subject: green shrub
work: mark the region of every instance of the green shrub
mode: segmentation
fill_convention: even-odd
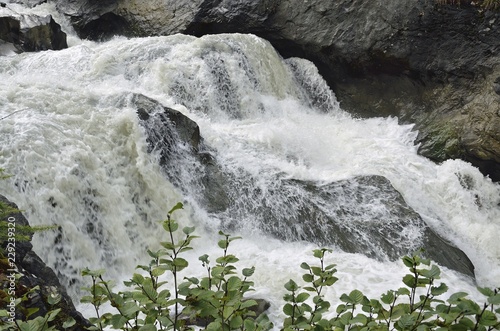
[[[134,274],[131,280],[123,284],[132,290],[113,293],[109,282],[102,279],[102,271],[95,272],[87,270],[83,273],[92,277],[92,286],[87,289],[91,294],[81,300],[94,305],[97,317],[93,318],[94,330],[102,330],[105,326],[123,330],[180,330],[191,329],[194,322],[206,330],[270,330],[273,326],[264,314],[257,317],[250,308],[257,303],[253,300],[246,300],[244,295],[252,289],[253,283],[249,279],[254,271],[254,267],[243,269],[240,277],[234,265],[239,259],[228,252],[229,243],[239,238],[220,232],[222,238],[217,245],[224,251],[212,267],[206,254],[199,258],[208,273],[204,278],[186,277],[181,283],[178,273],[189,266],[188,261],[180,257],[181,253],[190,249],[190,242],[197,237],[192,235],[194,228],[183,228],[184,239],[175,242],[174,234],[180,227],[171,217],[172,212],[183,207],[179,204],[168,213],[168,218],[162,223],[169,240],[161,243],[163,249],[155,252],[147,251],[152,258],[150,264],[138,266],[147,275]],[[404,287],[388,291],[379,299],[368,299],[359,289],[340,296],[338,305],[332,310],[332,304],[323,297],[324,288],[334,285],[337,280],[335,265],[325,265],[324,256],[331,250],[323,249],[314,250],[313,254],[318,260],[318,265],[300,264],[305,271],[301,280],[306,284],[301,287],[292,279],[284,285],[288,292],[284,297],[283,313],[286,317],[283,322],[282,330],[345,330],[362,331],[373,330],[424,331],[428,330],[479,331],[499,329],[500,298],[499,289],[478,288],[486,297],[486,303],[481,305],[467,298],[467,294],[462,292],[452,294],[447,301],[437,298],[449,290],[444,283],[437,284],[440,274],[439,268],[417,254],[403,257],[403,261],[410,271],[403,278]],[[117,312],[100,315],[99,307],[108,300]],[[171,273],[173,285],[171,290],[164,288],[167,283],[160,281],[159,277],[167,272]]]
[[[95,317],[90,318],[92,325],[89,330],[117,329],[130,331],[177,330],[189,330],[200,329],[217,331],[242,330],[240,331],[269,330],[274,327],[265,314],[257,316],[253,309],[257,302],[244,296],[253,289],[253,283],[249,278],[254,274],[254,267],[242,269],[240,274],[234,264],[239,261],[237,257],[229,253],[229,247],[232,241],[239,239],[222,232],[218,245],[223,252],[212,264],[208,255],[203,255],[198,259],[207,272],[203,278],[190,277],[181,278],[179,273],[190,265],[181,255],[191,248],[191,241],[196,238],[193,227],[182,228],[181,239],[176,239],[179,235],[179,224],[171,218],[173,212],[184,207],[180,203],[170,210],[162,224],[168,240],[161,242],[162,248],[156,251],[147,250],[151,259],[149,264],[136,266],[142,272],[133,274],[130,280],[124,282],[125,290],[113,292],[113,282],[103,279],[104,270],[83,270],[82,274],[91,278],[91,285],[85,289],[89,294],[81,299],[82,303],[89,303],[95,308]],[[439,298],[449,290],[445,283],[439,283],[440,269],[418,254],[403,257],[403,262],[410,272],[403,277],[403,286],[396,290],[389,290],[378,299],[368,299],[359,289],[342,294],[337,303],[325,300],[324,291],[338,280],[335,265],[325,265],[325,256],[330,250],[323,248],[312,251],[318,262],[315,266],[304,262],[299,267],[305,271],[302,277],[302,286],[290,279],[284,286],[287,291],[282,309],[285,316],[281,330],[383,331],[395,330],[400,331],[481,331],[500,330],[500,289],[478,288],[485,297],[485,303],[479,303],[467,298],[469,294],[462,292],[454,293],[445,300]],[[44,317],[37,317],[37,321],[17,322],[1,329],[40,330],[51,330],[49,323],[59,312],[53,309]],[[111,312],[102,313],[103,304],[108,304]],[[171,284],[162,278],[169,274]],[[6,310],[0,310],[0,317],[6,316]],[[68,321],[65,326],[72,326],[75,321]]]
[[[91,330],[102,330],[107,327],[124,330],[184,330],[189,328],[192,323],[202,324],[206,330],[269,330],[271,325],[266,316],[262,315],[257,318],[251,308],[257,304],[255,300],[248,300],[243,296],[252,289],[253,283],[247,279],[254,273],[254,268],[246,268],[242,270],[242,276],[237,275],[235,264],[239,259],[228,252],[230,243],[239,238],[220,232],[223,238],[217,243],[223,252],[212,266],[207,255],[203,255],[199,259],[207,271],[207,276],[200,279],[193,277],[180,279],[179,272],[188,267],[189,262],[181,257],[182,253],[193,248],[189,245],[197,236],[192,235],[194,228],[190,227],[182,228],[184,238],[177,241],[175,233],[179,230],[179,224],[170,217],[175,210],[182,208],[180,203],[170,210],[162,225],[167,234],[167,241],[161,243],[162,249],[155,251],[148,250],[151,260],[149,264],[138,266],[146,275],[135,273],[130,280],[124,283],[128,290],[115,293],[112,289],[112,283],[103,279],[103,270],[94,271],[84,270],[82,275],[92,277],[92,286],[86,289],[91,294],[82,298],[82,302],[93,304],[97,316],[89,320],[95,325]],[[100,307],[108,301],[117,312],[101,314]],[[166,287],[167,282],[159,280],[166,273],[170,273],[173,285],[170,290]]]

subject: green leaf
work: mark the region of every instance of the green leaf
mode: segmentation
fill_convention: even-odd
[[[361,303],[364,297],[363,293],[361,291],[357,290],[353,290],[349,295],[352,301],[352,303],[357,304]]]
[[[177,267],[177,271],[179,271],[185,268],[189,265],[188,261],[183,258],[180,258],[178,257],[173,260],[173,265]]]
[[[392,311],[391,318],[394,320],[404,315],[409,311],[408,306],[407,304],[399,304],[395,306]]]
[[[236,256],[229,254],[230,255],[223,256],[216,259],[216,262],[220,264],[230,264],[238,262],[239,260]]]
[[[340,314],[346,311],[346,307],[347,309],[346,305],[342,304],[341,304],[337,306],[336,311],[337,314]]]
[[[26,317],[29,317],[35,313],[39,311],[40,308],[36,307],[31,307],[33,308],[28,308],[27,310]],[[8,316],[7,314],[6,316]]]
[[[122,329],[126,322],[127,322],[127,318],[119,314],[115,314],[111,319],[111,325],[112,325],[114,329]]]
[[[397,292],[398,295],[408,295],[408,296],[410,295],[410,291],[406,288],[399,288]]]
[[[495,294],[493,290],[489,288],[477,287],[478,291],[484,295],[488,297],[493,296]]]
[[[209,262],[209,256],[206,254],[203,255],[198,258],[204,265],[207,264],[208,266]]]
[[[134,273],[131,280],[135,283],[138,284],[142,284],[144,281],[144,277],[142,275],[135,273]]]
[[[252,276],[254,274],[255,268],[256,267],[252,267],[250,268],[244,268],[242,271],[243,276],[248,277]]]
[[[65,329],[70,327],[76,324],[76,322],[74,318],[70,317],[63,323],[62,327]]]
[[[439,278],[440,274],[440,269],[436,265],[432,265],[431,269],[427,270],[423,270],[421,271],[421,275],[425,277],[435,279]]]
[[[128,317],[132,317],[134,316],[136,312],[138,312],[140,309],[136,304],[135,302],[126,302],[121,308],[121,312],[124,316]]]
[[[290,316],[294,315],[293,314],[294,309],[292,305],[290,303],[286,303],[283,307],[283,311],[285,315]]]
[[[482,325],[487,326],[493,326],[497,324],[497,319],[496,314],[490,311],[486,310],[482,313],[479,323]]]
[[[452,304],[456,304],[460,302],[461,300],[467,296],[468,296],[468,293],[464,292],[459,292],[452,294],[448,300],[446,301]]]
[[[326,251],[327,252],[332,252],[330,251],[332,250],[323,248],[321,249],[317,249],[313,250],[313,256],[317,258],[321,258],[320,259],[324,257]]]
[[[431,289],[431,294],[434,296],[438,296],[446,292],[447,292],[448,288],[446,284],[444,283],[442,283],[437,287],[432,286]]]
[[[403,329],[408,329],[414,325],[416,321],[416,317],[412,315],[404,315],[398,320],[397,324]]]
[[[482,311],[481,310],[478,304],[470,300],[466,299],[462,299],[457,305],[464,313],[469,313],[478,314]]]
[[[173,220],[165,220],[163,223],[163,228],[168,232],[173,232],[177,231],[178,227],[179,227],[178,223]]]
[[[50,305],[54,305],[60,302],[61,298],[61,295],[58,293],[51,293],[51,294],[47,296],[47,301],[49,304]]]
[[[345,325],[349,325],[352,318],[352,313],[349,311],[340,316],[340,321]]]
[[[172,214],[175,211],[181,209],[183,209],[183,204],[180,202],[178,202],[168,213],[168,214]]]
[[[402,259],[403,263],[409,268],[413,268],[414,266],[414,261],[411,257],[407,256],[404,256]]]
[[[403,277],[403,283],[409,287],[409,288],[413,288],[413,287],[417,286],[415,277],[412,275],[408,274]]]
[[[236,276],[233,276],[229,278],[226,284],[226,287],[227,291],[232,291],[237,290],[242,286],[242,282],[240,278]]]
[[[310,267],[307,263],[303,262],[303,264],[302,262],[300,266],[302,269],[309,270],[310,268]]]
[[[284,286],[288,291],[297,291],[299,287],[298,286],[294,281],[290,279]]]
[[[395,297],[393,291],[389,290],[389,291],[382,295],[381,297],[381,301],[386,304],[392,304],[394,300]]]
[[[54,320],[59,312],[61,311],[61,308],[59,308],[48,312],[46,316],[47,321],[50,322]]]
[[[500,304],[500,294],[498,294],[488,297],[488,302],[491,304],[496,305]]]
[[[168,250],[172,251],[173,250],[175,249],[175,245],[173,243],[169,242],[160,242],[161,245]]]
[[[236,330],[240,329],[243,324],[243,320],[241,316],[237,315],[231,318],[229,323],[231,330]]]
[[[352,304],[353,303],[354,303],[352,299],[348,295],[344,293],[344,294],[341,295],[340,300],[343,302]]]
[[[156,300],[157,296],[157,293],[153,286],[153,285],[150,279],[147,279],[142,286],[142,290],[145,295],[152,300]]]
[[[183,231],[184,234],[189,235],[195,231],[195,227],[184,227],[182,231]]]
[[[21,330],[22,331],[38,331],[42,330],[43,325],[40,319],[33,319],[35,320],[30,320],[26,322],[23,322],[21,321],[18,323]]]
[[[310,294],[305,292],[303,293],[298,294],[296,298],[296,302],[301,303],[299,302],[304,302],[306,300],[310,297]]]
[[[248,318],[244,320],[244,329],[247,331],[254,331],[256,330],[255,321],[252,319]]]
[[[246,299],[243,301],[242,302],[240,306],[240,309],[245,309],[256,306],[258,305],[256,301],[251,299]]]
[[[229,241],[225,239],[221,240],[218,241],[218,246],[223,249],[226,249],[228,247],[229,243]]]
[[[237,237],[232,237],[228,239],[230,243],[231,242],[233,242],[231,241],[242,239],[242,237],[240,236],[235,236]]]
[[[157,329],[155,325],[153,324],[147,324],[142,326],[137,330],[140,331],[157,331]]]
[[[102,276],[105,272],[105,269],[91,270],[87,268],[84,268],[81,272],[82,276],[87,276],[98,277]]]
[[[304,281],[309,283],[314,281],[314,276],[310,274],[304,274],[302,277],[302,278]]]
[[[151,272],[152,276],[155,277],[161,276],[161,275],[165,273],[166,270],[163,268],[154,268]]]
[[[322,269],[319,267],[313,266],[310,268],[313,274],[317,276],[320,276],[322,272]]]
[[[365,315],[361,314],[357,314],[352,320],[351,318],[351,324],[358,323],[359,323],[363,325],[367,324],[368,320],[368,319]]]

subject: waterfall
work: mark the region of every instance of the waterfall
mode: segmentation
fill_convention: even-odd
[[[252,35],[226,34],[197,38],[183,35],[128,39],[119,37],[101,44],[73,39],[69,49],[0,57],[0,118],[7,117],[0,122],[0,164],[12,177],[0,183],[1,192],[18,204],[33,225],[56,225],[58,230],[39,233],[33,239],[35,250],[49,266],[53,267],[76,299],[82,282],[78,272],[83,268],[106,268],[108,278],[125,279],[137,264],[146,261],[145,249],[156,245],[163,238],[158,223],[178,201],[185,202],[186,209],[174,215],[182,225],[195,226],[204,242],[194,242],[195,250],[188,253],[195,272],[199,272],[197,257],[205,253],[218,257],[217,228],[224,227],[243,237],[232,248],[244,267],[255,265],[256,296],[265,297],[275,306],[270,317],[280,318],[284,282],[291,278],[301,280],[300,262],[313,260],[311,252],[317,243],[287,237],[277,238],[268,234],[267,214],[260,209],[290,220],[306,191],[293,183],[316,183],[320,186],[347,181],[359,176],[383,176],[399,191],[406,202],[430,227],[464,251],[475,265],[478,285],[499,287],[500,271],[500,187],[467,163],[456,159],[436,164],[418,155],[414,142],[416,134],[411,125],[400,125],[395,118],[356,119],[345,112],[312,63],[302,59],[283,60],[268,42]],[[148,147],[148,128],[141,123],[131,99],[132,95],[143,95],[181,112],[199,125],[203,140],[202,150],[215,158],[228,189],[228,208],[208,208],[200,198],[205,173],[198,159],[192,157],[184,145],[177,146],[176,156],[167,167],[160,167],[159,152]],[[327,295],[333,298],[357,288],[374,298],[390,288],[399,288],[405,269],[401,263],[344,252],[332,245],[334,252],[327,258],[338,267],[340,280]],[[453,291],[464,290],[475,295],[474,283],[455,272],[447,269],[444,280]],[[363,204],[363,214],[383,215],[382,204]],[[337,200],[356,208],[359,201],[336,195]],[[305,230],[298,225],[296,232]]]

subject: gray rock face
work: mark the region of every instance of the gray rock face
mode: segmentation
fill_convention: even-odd
[[[68,317],[75,318],[76,324],[68,329],[74,331],[84,331],[90,324],[75,308],[71,299],[64,288],[60,284],[57,276],[53,270],[48,267],[32,249],[32,245],[30,241],[25,241],[17,240],[15,243],[15,267],[9,265],[8,270],[2,267],[0,275],[3,277],[13,273],[22,275],[16,282],[16,294],[21,295],[38,285],[39,289],[34,290],[29,300],[20,304],[27,308],[38,308],[39,310],[30,317],[44,316],[50,309],[61,308],[58,318],[54,322],[55,329],[62,329],[62,322]],[[18,231],[22,227],[29,227],[28,221],[21,212],[16,212],[5,216],[0,222],[8,223],[11,219]],[[61,295],[61,300],[56,306],[51,308],[47,302],[49,295]],[[16,209],[18,207],[3,196],[0,195],[0,201]],[[2,252],[7,257],[13,257],[6,254],[7,245],[7,241],[2,241],[0,244]],[[16,318],[25,320],[25,316],[22,313],[23,309],[16,309]]]
[[[267,188],[267,193],[260,192],[258,186],[253,185],[230,188],[233,199],[226,213],[228,222],[238,219],[245,219],[247,212],[264,232],[288,241],[303,240],[322,246],[338,247],[346,252],[358,253],[382,260],[396,260],[407,254],[411,254],[423,248],[425,256],[440,264],[474,278],[474,266],[463,252],[436,234],[412,208],[408,206],[401,195],[384,176],[364,176],[322,185],[318,183],[285,179],[277,179],[273,187]],[[228,223],[227,227],[238,227],[237,223]],[[245,204],[245,200],[258,201],[252,204]]]
[[[221,0],[157,0],[151,1],[117,0],[102,8],[126,21],[129,27],[124,33],[137,36],[182,33],[198,35],[226,32],[254,33],[270,41],[284,57],[295,56],[307,58],[315,63],[334,90],[343,108],[361,116],[397,116],[405,123],[415,123],[419,133],[420,153],[436,161],[459,158],[469,161],[494,180],[500,180],[500,97],[497,79],[500,75],[500,14],[483,10],[464,0],[459,8],[425,0],[402,2],[398,0],[380,1],[347,0],[333,1],[309,0],[259,0],[243,1]],[[95,9],[88,14],[83,12],[78,15],[87,19],[95,17]]]
[[[216,159],[207,147],[203,144],[198,125],[193,121],[178,111],[164,106],[155,100],[142,95],[132,95],[132,104],[136,107],[139,118],[146,131],[149,152],[157,155],[159,164],[164,170],[167,177],[175,185],[186,192],[186,185],[192,187],[197,193],[194,198],[204,205],[209,212],[219,212],[227,209],[229,202],[225,187],[227,180],[226,176],[222,171]]]
[[[19,52],[27,51],[56,50],[67,48],[66,34],[61,29],[60,25],[55,22],[51,16],[42,17],[34,15],[22,15],[15,12],[6,7],[0,7],[0,40],[12,45],[12,50]]]

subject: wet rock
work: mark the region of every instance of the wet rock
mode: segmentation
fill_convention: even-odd
[[[380,260],[398,260],[403,256],[424,249],[424,255],[441,265],[460,272],[474,278],[474,266],[463,252],[436,234],[412,208],[408,206],[401,195],[384,176],[363,176],[326,184],[305,181],[285,179],[277,179],[273,187],[266,188],[266,192],[259,191],[258,184],[231,188],[232,194],[231,208],[219,218],[228,221],[225,226],[231,229],[239,225],[231,224],[233,219],[245,220],[245,214],[252,216],[250,221],[255,222],[262,231],[283,240],[293,241],[302,240],[326,247],[336,247],[346,252],[359,253]],[[252,200],[251,204],[245,201]]]
[[[186,143],[196,152],[199,148],[200,140],[201,140],[199,127],[196,123],[178,111],[168,107],[165,107],[155,100],[139,94],[132,95],[132,103],[137,107],[137,111],[140,119],[144,121],[152,120],[152,116],[159,118],[161,123],[158,123],[158,126],[167,127],[170,135],[166,134],[163,141],[171,150],[171,146],[176,143],[175,139],[180,139],[181,141]]]
[[[18,212],[10,212],[1,219],[0,222],[4,224],[14,223],[17,236],[28,232],[28,237],[23,241],[19,236],[15,243],[15,255],[8,255],[8,241],[5,237],[0,244],[3,256],[14,259],[7,259],[7,266],[2,265],[0,272],[0,278],[3,279],[8,276],[14,274],[20,275],[15,286],[16,297],[20,298],[31,290],[27,300],[20,303],[20,307],[16,311],[16,318],[25,320],[24,311],[29,308],[38,308],[37,312],[29,317],[34,318],[38,316],[43,316],[49,311],[61,307],[61,311],[58,315],[53,324],[56,329],[62,329],[62,324],[67,318],[72,317],[77,323],[66,330],[79,331],[84,331],[90,324],[75,308],[73,303],[66,290],[60,283],[54,271],[46,265],[32,249],[31,240],[32,232],[27,231],[29,228],[29,223],[22,213]],[[48,298],[51,296],[61,296],[59,303],[54,306],[48,305]],[[0,202],[4,203],[17,210],[17,206],[4,197],[0,195]]]
[[[6,7],[0,9],[0,39],[12,46],[16,52],[49,50],[60,50],[68,47],[66,39],[66,35],[61,29],[60,25],[56,23],[50,15],[44,17],[33,15],[22,15],[17,13]]]
[[[187,192],[188,185],[201,194],[193,197],[205,206],[208,212],[219,212],[228,209],[229,200],[225,188],[228,179],[217,162],[216,157],[202,141],[199,128],[197,124],[179,111],[164,106],[155,100],[142,95],[137,94],[132,96],[132,104],[136,107],[139,118],[146,131],[148,146],[148,152],[157,155],[159,164],[164,170],[165,174],[173,184]]]
[[[110,13],[116,8],[116,0],[53,0],[58,10],[69,18],[79,37],[83,39],[88,39],[99,40],[108,38],[115,34],[121,34],[126,35],[126,23],[121,19]]]

